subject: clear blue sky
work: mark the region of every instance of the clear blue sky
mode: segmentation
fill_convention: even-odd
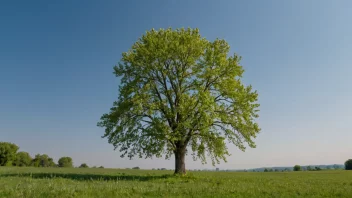
[[[173,168],[173,159],[166,161],[162,159],[144,160],[140,159],[130,160],[120,158],[118,152],[102,138],[103,129],[95,126],[102,114],[108,111],[117,96],[119,81],[112,73],[112,67],[119,61],[122,52],[126,51],[146,30],[159,28],[198,27],[202,35],[208,39],[223,38],[230,44],[232,52],[236,52],[243,57],[242,65],[245,69],[244,80],[246,84],[251,84],[260,94],[261,109],[259,122],[262,130],[256,140],[257,148],[248,150],[243,153],[234,147],[230,147],[232,156],[228,158],[229,163],[223,163],[216,167],[233,169],[269,166],[290,166],[296,164],[341,164],[347,159],[352,157],[352,128],[350,124],[352,120],[352,64],[352,24],[352,1],[347,0],[333,1],[329,0],[245,1],[206,1],[202,0],[186,1],[117,1],[12,1],[0,2],[0,140],[13,142],[32,155],[45,152],[56,160],[61,156],[72,156],[76,165],[85,162],[91,165],[102,165],[108,167],[124,167],[139,166],[143,168],[163,167]],[[190,157],[186,164],[187,168],[211,168],[211,163],[203,166],[198,162],[192,162]]]

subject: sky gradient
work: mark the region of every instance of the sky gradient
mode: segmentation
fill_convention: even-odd
[[[174,168],[174,160],[155,159],[151,160],[137,159],[121,159],[119,153],[101,137],[105,130],[96,126],[101,115],[109,110],[113,101],[117,99],[119,81],[112,73],[113,67],[120,60],[122,52],[127,51],[140,36],[150,29],[188,27],[199,28],[201,35],[210,40],[221,38],[226,40],[231,47],[231,53],[237,52],[242,58],[242,64],[245,70],[243,81],[247,84],[251,84],[259,92],[260,114],[258,121],[262,130],[256,140],[257,148],[242,152],[233,146],[229,147],[232,156],[228,157],[228,162],[216,166],[222,169],[238,169],[271,166],[284,166],[318,164],[341,164],[352,156],[352,126],[352,103],[352,67],[351,63],[352,51],[351,1],[311,0],[234,1],[230,0],[214,1],[195,0],[189,1],[96,1],[14,1],[0,2],[0,141],[7,141],[15,143],[33,156],[38,153],[45,153],[57,160],[62,156],[72,156],[75,165],[86,163],[91,166],[95,165],[120,168],[136,166],[143,168]],[[187,158],[186,168],[213,168],[210,162],[205,165]]]

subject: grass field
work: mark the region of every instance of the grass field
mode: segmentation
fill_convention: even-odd
[[[189,172],[187,176],[181,177],[173,176],[171,171],[132,170],[108,169],[83,169],[75,168],[69,169],[61,168],[32,168],[0,167],[0,197],[63,197],[102,197],[106,198],[113,197],[281,197],[352,197],[352,171],[328,171],[306,172],[279,172],[257,173],[249,172],[245,173],[233,172]]]

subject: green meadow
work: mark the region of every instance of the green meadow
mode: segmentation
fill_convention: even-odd
[[[352,197],[352,171],[346,171],[342,170],[334,171],[316,171],[308,172],[304,171],[292,172],[189,172],[184,176],[174,176],[172,171],[146,170],[107,169],[91,168],[54,168],[14,167],[0,167],[0,197],[27,197],[32,198],[41,197],[45,198],[56,197],[102,197],[106,198],[111,197]]]

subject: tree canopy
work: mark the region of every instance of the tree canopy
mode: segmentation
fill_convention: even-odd
[[[16,166],[31,166],[32,162],[32,158],[29,154],[28,152],[25,152],[21,151],[23,152],[18,152],[16,155],[16,157],[14,161],[13,160],[13,165]]]
[[[73,162],[71,157],[61,157],[58,161],[58,166],[61,167],[73,167]]]
[[[299,165],[295,165],[293,168],[294,171],[301,171],[301,166]]]
[[[130,50],[122,54],[122,58],[118,66],[114,66],[114,72],[117,77],[121,77],[121,84],[119,88],[119,96],[108,113],[103,115],[98,125],[105,128],[104,136],[115,148],[119,148],[122,157],[127,156],[131,158],[135,156],[144,157],[160,156],[165,155],[168,159],[171,155],[175,155],[175,173],[185,173],[184,156],[190,152],[195,160],[199,159],[205,164],[207,155],[214,165],[221,160],[225,161],[229,154],[225,140],[237,146],[243,152],[246,148],[246,144],[250,147],[256,147],[253,141],[260,129],[255,120],[258,116],[257,92],[252,90],[252,86],[246,86],[240,81],[244,70],[240,64],[240,57],[236,54],[229,56],[230,47],[225,40],[219,39],[209,41],[199,35],[199,29],[164,29],[148,31],[134,44]]]
[[[55,167],[56,165],[52,158],[51,158],[46,154],[41,154],[43,155],[37,154],[32,161],[32,165],[35,167]]]
[[[79,167],[80,168],[89,168],[89,167],[86,163],[82,163]]]
[[[4,166],[11,165],[12,163],[16,158],[16,154],[19,148],[16,144],[11,143],[7,142],[0,142],[0,166]]]
[[[352,159],[350,159],[346,161],[344,165],[345,165],[345,170],[352,170]]]

